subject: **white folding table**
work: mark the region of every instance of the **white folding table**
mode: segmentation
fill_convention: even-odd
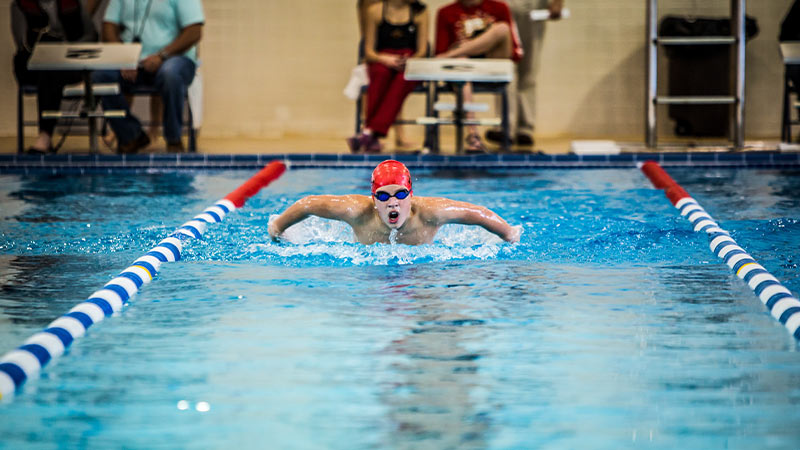
[[[89,128],[90,151],[95,154],[98,150],[96,117],[115,117],[124,116],[124,111],[104,111],[99,113],[95,112],[96,106],[95,90],[92,85],[91,74],[93,70],[112,70],[137,69],[142,44],[136,43],[40,43],[35,46],[32,55],[28,63],[28,70],[82,71],[84,86],[83,92],[84,104],[80,112],[72,114],[63,113],[59,111],[41,112],[42,116],[51,118],[72,117],[88,118]]]
[[[453,124],[456,128],[456,152],[460,154],[463,150],[463,125],[485,125],[496,121],[466,119],[466,112],[463,99],[463,87],[466,82],[508,84],[513,80],[514,72],[514,66],[512,61],[508,59],[477,59],[455,58],[413,58],[406,61],[405,72],[405,79],[419,81],[447,82],[455,85],[456,102],[453,113],[453,119],[441,119],[437,117],[428,117],[419,119],[417,123],[432,124]],[[504,136],[503,150],[507,150],[510,142],[507,106],[505,101],[500,125],[501,124]]]

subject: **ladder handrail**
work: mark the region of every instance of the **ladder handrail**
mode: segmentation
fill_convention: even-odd
[[[645,135],[647,148],[657,147],[657,124],[656,105],[661,104],[717,104],[724,103],[733,104],[733,128],[732,137],[734,148],[738,150],[744,149],[745,66],[745,22],[746,0],[731,0],[732,36],[686,37],[658,37],[658,0],[648,0],[646,16],[646,36],[647,42],[646,55],[646,112]],[[735,91],[730,102],[731,97],[709,96],[705,100],[688,100],[700,98],[699,96],[679,97],[658,96],[658,45],[722,45],[725,44],[736,44],[734,71],[735,69]],[[710,100],[716,97],[719,101],[715,103]]]

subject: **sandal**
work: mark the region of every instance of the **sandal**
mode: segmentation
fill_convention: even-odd
[[[467,146],[464,150],[466,154],[486,153],[489,151],[481,139],[478,133],[473,133],[468,134],[466,138],[466,142]]]
[[[381,153],[382,149],[382,145],[379,139],[372,134],[369,141],[365,147],[364,150],[365,153]]]
[[[360,133],[359,134],[347,139],[348,145],[352,153],[381,153],[382,147],[378,138],[371,134]]]
[[[347,139],[347,143],[352,153],[362,153],[369,142],[369,136],[363,133],[360,133]]]

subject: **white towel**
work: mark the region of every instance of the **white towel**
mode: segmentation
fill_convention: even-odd
[[[362,87],[369,84],[369,80],[366,65],[362,63],[354,67],[351,72],[351,76],[346,86],[343,91],[343,94],[348,98],[352,100],[356,100],[360,93]]]

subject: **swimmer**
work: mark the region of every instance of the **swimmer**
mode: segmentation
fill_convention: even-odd
[[[379,164],[372,173],[372,196],[360,195],[317,195],[304,197],[293,204],[269,225],[268,232],[273,240],[278,240],[283,231],[310,216],[314,216],[346,222],[352,227],[356,238],[361,244],[388,243],[393,242],[411,245],[431,243],[440,227],[446,224],[478,225],[495,234],[507,242],[520,242],[521,226],[512,227],[501,217],[487,208],[469,203],[436,197],[416,197],[413,193],[410,173],[404,164],[393,160],[388,160]]]

